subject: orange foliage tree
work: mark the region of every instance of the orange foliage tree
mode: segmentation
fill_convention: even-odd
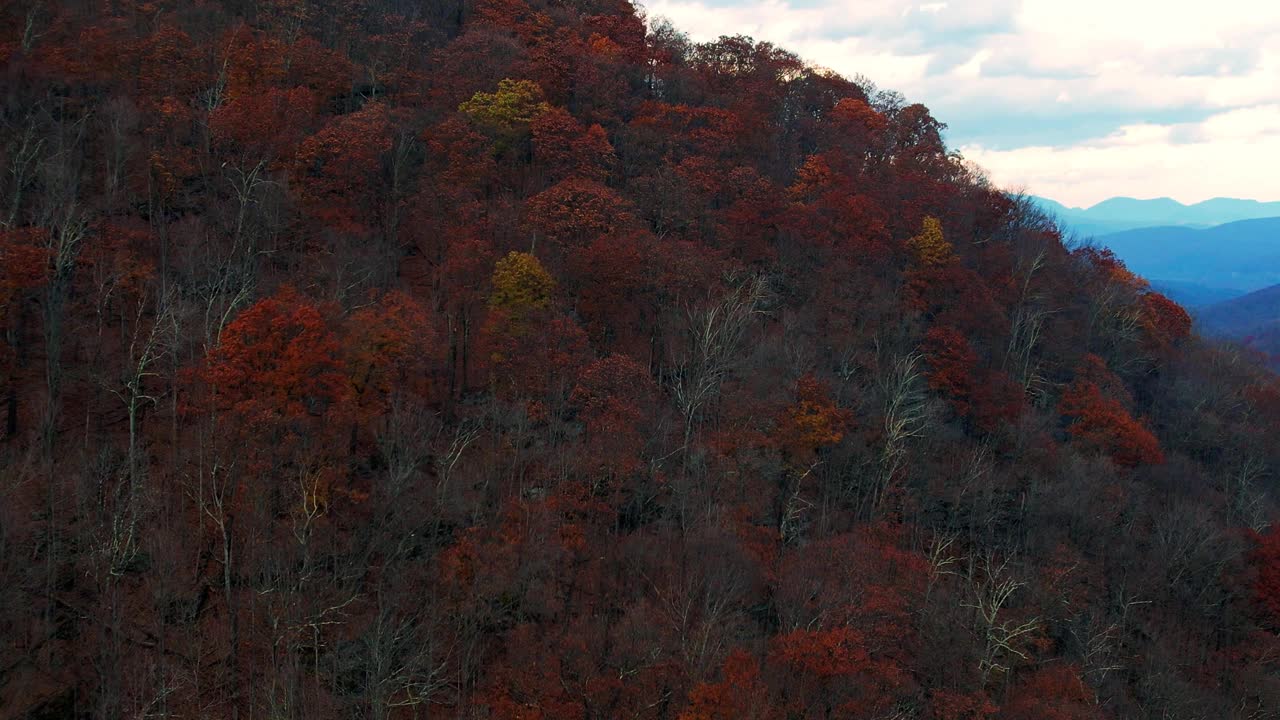
[[[831,397],[829,388],[809,372],[797,380],[794,390],[795,402],[783,410],[778,420],[776,435],[778,444],[793,462],[805,463],[820,449],[838,444],[851,421],[851,412],[838,408]]]

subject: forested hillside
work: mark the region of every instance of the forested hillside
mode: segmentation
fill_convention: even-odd
[[[1104,252],[1064,247],[1058,229],[1028,200],[1007,195],[944,146],[939,121],[903,97],[808,66],[784,50],[737,36],[701,45],[617,0],[296,0],[9,2],[0,9],[0,491],[0,718],[537,718],[1062,720],[1280,717],[1280,531],[1272,529],[1280,458],[1280,382],[1251,361],[1198,340],[1186,313]]]

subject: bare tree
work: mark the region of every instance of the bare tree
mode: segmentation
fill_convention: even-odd
[[[160,396],[148,387],[148,381],[160,375],[157,365],[170,351],[171,340],[176,335],[173,291],[160,295],[155,301],[153,318],[149,324],[143,321],[147,303],[139,303],[134,321],[132,334],[118,383],[107,388],[124,406],[128,421],[128,475],[132,492],[136,491],[140,475],[138,467],[140,419],[145,406],[159,403]]]
[[[1035,352],[1041,339],[1047,321],[1053,312],[1046,304],[1046,296],[1032,281],[1045,264],[1046,248],[1042,247],[1030,257],[1019,257],[1015,271],[1015,278],[1019,284],[1019,297],[1011,312],[1009,338],[1006,349],[1005,366],[1021,384],[1024,392],[1040,405],[1048,398],[1046,382],[1035,359]]]
[[[1010,577],[1008,559],[996,562],[990,554],[980,558],[970,557],[965,577],[971,599],[961,605],[975,611],[975,630],[983,649],[979,661],[979,669],[984,684],[992,675],[1007,673],[1011,668],[1010,663],[1015,659],[1025,660],[1029,657],[1022,647],[1022,641],[1040,628],[1039,617],[1021,621],[1007,619],[1009,602],[1014,593],[1026,584]]]
[[[55,431],[63,377],[62,356],[65,327],[64,322],[65,307],[71,288],[74,270],[88,230],[89,215],[72,200],[68,205],[52,214],[48,219],[47,247],[50,258],[49,274],[44,296],[44,327],[46,351],[46,377],[47,403],[42,432],[46,450],[51,450]]]
[[[739,347],[752,319],[761,313],[769,294],[769,284],[764,276],[753,276],[735,286],[718,302],[699,311],[686,310],[690,346],[685,357],[676,363],[670,378],[671,391],[684,422],[683,447],[687,451],[701,414],[716,397],[736,358]]]
[[[393,717],[398,709],[428,706],[451,685],[448,651],[429,632],[423,611],[404,613],[404,607],[380,600],[371,628],[362,637],[365,666],[365,685],[371,717],[380,720]]]
[[[9,198],[4,219],[0,226],[10,229],[16,225],[24,192],[33,179],[41,152],[46,140],[38,135],[33,111],[28,116],[20,131],[14,132],[10,135],[9,164],[7,171],[10,179]]]
[[[1267,515],[1267,494],[1257,487],[1265,480],[1267,464],[1253,455],[1243,458],[1224,475],[1223,484],[1230,511],[1242,525],[1250,528],[1256,532],[1261,533],[1270,525]]]
[[[884,360],[877,379],[882,399],[882,424],[883,438],[880,451],[871,473],[870,485],[864,488],[860,501],[863,512],[871,518],[877,514],[888,490],[906,463],[909,440],[922,436],[927,421],[927,408],[923,382],[922,357],[918,352],[911,352],[889,360]]]

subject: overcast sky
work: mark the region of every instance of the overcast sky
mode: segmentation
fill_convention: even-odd
[[[859,74],[930,107],[936,117],[949,125],[947,142],[984,168],[998,184],[1050,197],[1070,205],[1086,206],[1112,196],[1169,197],[1188,203],[1221,196],[1280,201],[1280,1],[1272,0],[840,0],[641,0],[651,17],[665,16],[697,42],[742,33],[790,49],[806,60],[849,76]]]

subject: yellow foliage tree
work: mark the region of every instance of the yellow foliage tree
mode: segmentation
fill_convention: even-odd
[[[954,260],[955,256],[951,244],[945,239],[940,221],[936,217],[926,216],[923,222],[922,232],[908,240],[907,245],[917,263],[923,266],[933,266],[944,265]]]
[[[499,150],[513,143],[527,132],[532,121],[551,108],[544,100],[541,88],[534,82],[527,80],[515,80],[507,78],[500,81],[497,90],[492,93],[478,92],[459,106],[459,111],[468,116],[476,123],[490,131],[497,139]]]
[[[496,263],[492,278],[493,290],[489,300],[489,307],[505,311],[513,317],[521,317],[535,310],[543,309],[549,306],[556,282],[534,255],[513,251]]]

